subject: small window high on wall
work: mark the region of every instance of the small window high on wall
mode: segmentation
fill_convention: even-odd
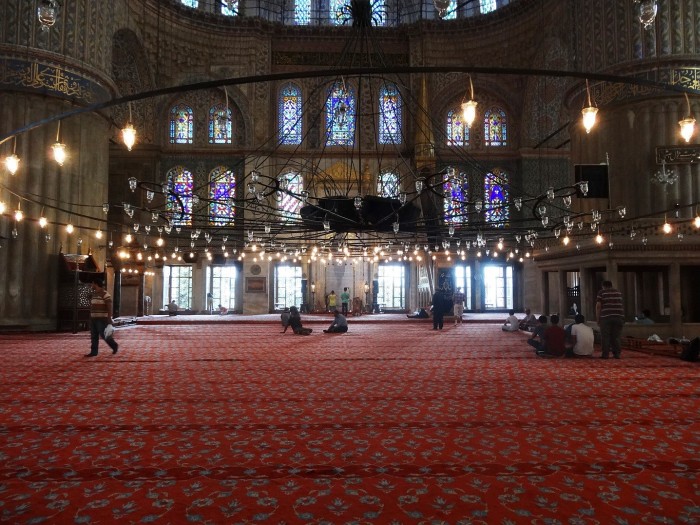
[[[170,144],[192,144],[193,142],[194,123],[193,110],[188,106],[184,104],[179,104],[171,108],[170,113]]]
[[[233,226],[235,217],[235,208],[234,204],[236,188],[236,178],[234,172],[225,166],[219,166],[210,172],[209,196],[211,200],[209,207],[210,215],[210,224]]]
[[[326,146],[353,146],[354,142],[355,126],[355,100],[354,91],[342,81],[339,81],[334,84],[330,90],[325,104],[326,114]]]
[[[217,104],[210,109],[209,116],[209,144],[232,144],[232,114],[230,109],[224,104]]]
[[[379,98],[379,144],[402,144],[401,130],[402,124],[402,113],[401,98],[396,85],[392,83],[388,83],[383,85],[380,91]]]
[[[221,14],[225,16],[237,16],[239,12],[239,0],[218,0],[217,3],[219,3],[221,7]]]
[[[287,192],[277,192],[279,200],[278,207],[282,216],[282,220],[289,221],[299,218],[299,210],[301,209],[303,202],[301,198],[301,194],[303,190],[303,179],[299,173],[289,172],[280,176],[280,180],[281,186],[286,187]]]
[[[193,174],[182,166],[177,166],[168,171],[166,176],[168,183],[167,194],[167,202],[166,206],[172,225],[178,226],[189,225],[192,223],[192,215],[193,195],[194,179]]]
[[[456,168],[448,168],[446,173],[443,176],[443,197],[444,219],[445,223],[458,225],[468,222],[468,180],[465,173],[458,172]]]
[[[485,220],[494,227],[502,228],[507,226],[509,218],[508,193],[508,175],[499,169],[495,169],[491,172],[486,174],[484,181],[484,200]]]
[[[398,198],[400,189],[399,186],[399,178],[397,174],[393,172],[384,172],[379,175],[377,186],[377,195],[381,197],[394,198]]]
[[[484,119],[484,145],[492,147],[501,147],[507,145],[507,118],[505,112],[501,109],[497,107],[493,107],[485,112]]]
[[[454,108],[448,111],[446,125],[447,146],[456,147],[469,146],[469,129],[464,120],[462,110]]]
[[[302,96],[301,89],[295,83],[288,83],[281,89],[279,97],[278,113],[279,129],[279,138],[280,144],[287,145],[296,145],[301,144],[302,138]]]

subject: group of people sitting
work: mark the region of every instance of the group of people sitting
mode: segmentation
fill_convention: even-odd
[[[309,335],[313,332],[313,328],[307,328],[303,327],[299,310],[295,305],[281,313],[281,320],[283,328],[282,333],[286,333],[287,329],[291,327],[294,334],[299,335]],[[324,333],[344,333],[348,331],[348,323],[346,317],[336,309],[333,311],[334,317],[333,321],[327,329],[323,330]]]
[[[581,313],[576,314],[574,322],[564,327],[559,326],[559,316],[555,314],[550,316],[549,321],[547,316],[542,315],[537,318],[527,308],[526,315],[523,319],[519,319],[515,316],[515,312],[511,310],[507,319],[502,328],[505,331],[516,331],[520,330],[532,332],[532,335],[528,338],[527,343],[534,348],[537,355],[543,357],[588,357],[593,355],[595,336],[593,329],[585,323],[585,318]]]

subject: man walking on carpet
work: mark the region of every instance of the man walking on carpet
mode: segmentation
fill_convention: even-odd
[[[100,338],[104,339],[111,349],[113,354],[116,354],[118,350],[118,343],[113,339],[112,300],[111,295],[104,289],[104,281],[102,277],[95,277],[91,285],[92,289],[90,316],[91,344],[91,352],[84,356],[89,357],[98,356],[98,347]],[[104,333],[108,326],[111,328],[111,332]]]
[[[611,281],[605,280],[602,284],[602,288],[597,295],[596,304],[596,313],[597,321],[601,331],[601,338],[602,354],[601,358],[608,359],[611,351],[615,359],[620,359],[621,349],[621,338],[624,321],[624,310],[622,296],[620,292],[614,288]]]

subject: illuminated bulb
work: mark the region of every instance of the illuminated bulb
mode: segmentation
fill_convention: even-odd
[[[157,246],[162,247],[164,243],[164,241],[163,239],[159,237],[156,242]]]
[[[3,214],[6,210],[6,204],[2,201],[0,201],[0,214]]]
[[[700,215],[699,215],[695,217],[694,221],[694,225],[695,227],[700,229]]]
[[[20,210],[22,209],[17,209],[14,214],[15,221],[19,222],[22,221],[23,217],[23,212]]]
[[[672,230],[672,228],[670,224],[666,221],[663,226],[662,229],[665,234],[670,234]]]
[[[604,239],[602,235],[599,233],[595,236],[596,243],[601,244],[602,244]]]
[[[67,154],[66,151],[66,145],[59,142],[55,142],[52,147],[54,158],[57,163],[61,166],[63,165],[66,159]]]
[[[16,154],[12,154],[5,158],[6,169],[13,175],[17,172],[19,165],[20,159]]]
[[[74,230],[74,226],[70,223],[66,225],[66,231],[68,234],[72,234]]]
[[[47,226],[48,222],[46,218],[47,217],[42,216],[39,220],[39,225],[41,228],[45,228]]]
[[[101,239],[102,238],[102,234],[101,230],[97,230],[95,234],[95,236],[97,239]]]
[[[125,237],[125,241],[128,243],[131,243],[133,239],[133,238],[131,234],[127,234]]]
[[[503,242],[501,241],[499,241],[497,245],[499,251],[502,251],[503,249]]]
[[[464,120],[468,128],[470,128],[474,121],[476,116],[476,108],[478,103],[473,100],[469,100],[469,101],[462,103],[461,106]]]
[[[570,242],[570,239],[567,234],[562,240],[563,244],[566,246],[568,246]]]
[[[128,123],[122,130],[122,138],[125,145],[130,152],[136,141],[136,131],[132,124]]]
[[[590,133],[591,129],[594,127],[596,120],[596,116],[599,109],[593,106],[590,106],[582,109],[583,121],[583,125],[586,131],[586,133]]]
[[[680,129],[680,133],[687,144],[692,137],[695,132],[695,128],[696,120],[691,116],[689,116],[679,122]]]

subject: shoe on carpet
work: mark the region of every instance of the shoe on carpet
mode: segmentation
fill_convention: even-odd
[[[84,357],[93,357],[99,355],[96,353],[88,353],[90,354],[85,354]]]
[[[113,355],[117,353],[119,346],[116,342],[115,345],[115,346],[112,351]]]

